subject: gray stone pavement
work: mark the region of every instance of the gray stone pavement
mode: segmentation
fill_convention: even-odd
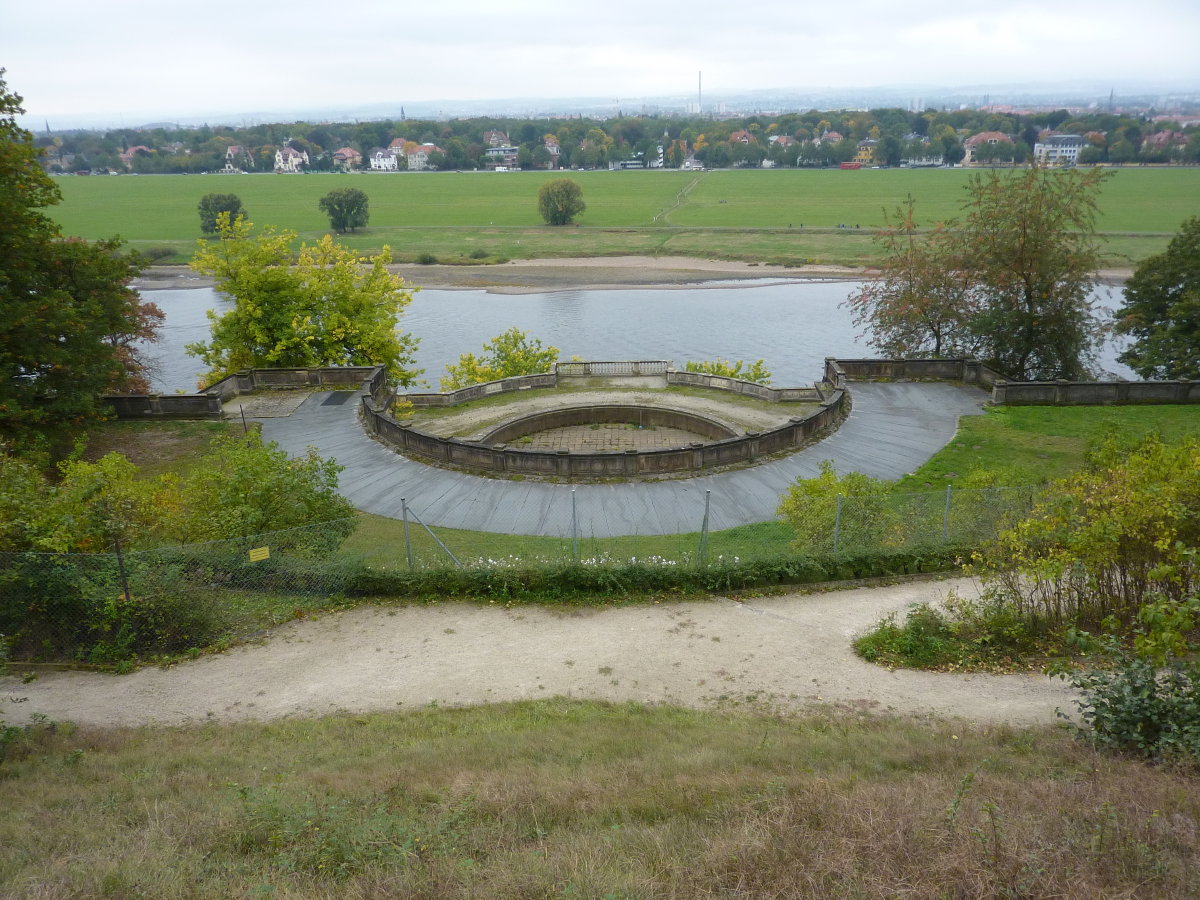
[[[572,485],[487,478],[438,468],[404,458],[366,435],[357,420],[357,395],[348,392],[312,393],[290,417],[262,419],[263,435],[293,454],[302,454],[308,446],[344,465],[339,490],[360,510],[399,519],[403,497],[426,524],[502,533],[563,536],[571,534],[571,491],[574,486],[580,533],[586,537],[664,534],[699,531],[703,518],[706,490],[711,492],[710,527],[715,530],[774,519],[780,496],[797,478],[817,475],[821,460],[831,459],[838,472],[858,471],[877,478],[894,479],[915,470],[955,436],[959,416],[980,414],[988,395],[974,387],[937,383],[856,383],[851,386],[853,409],[838,431],[821,442],[782,459],[745,469],[679,480]]]

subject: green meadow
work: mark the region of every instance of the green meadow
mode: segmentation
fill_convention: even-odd
[[[363,250],[389,244],[402,261],[428,254],[446,263],[517,258],[643,254],[682,254],[787,264],[813,262],[864,265],[876,258],[870,232],[882,224],[884,213],[912,195],[922,221],[932,224],[959,214],[970,170],[865,170],[736,170],[696,173],[675,171],[581,172],[568,174],[581,184],[588,207],[576,227],[548,228],[540,223],[535,200],[539,185],[562,173],[446,173],[72,177],[59,179],[64,202],[48,210],[68,234],[94,239],[118,233],[137,248],[168,247],[184,262],[199,235],[198,202],[207,193],[237,193],[255,224],[290,228],[309,240],[327,231],[328,222],[316,204],[330,190],[352,184],[371,198],[371,226],[343,240]],[[1105,265],[1128,265],[1161,250],[1186,217],[1195,213],[1200,196],[1200,168],[1131,168],[1116,170],[1101,193],[1099,227],[1105,238]]]

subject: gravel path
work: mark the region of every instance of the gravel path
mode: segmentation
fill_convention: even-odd
[[[95,725],[182,724],[207,720],[269,719],[347,711],[409,709],[429,704],[464,705],[553,696],[706,706],[752,699],[791,709],[827,702],[871,710],[956,716],[983,722],[1051,724],[1057,707],[1073,711],[1071,691],[1062,682],[1038,676],[941,674],[883,668],[861,661],[851,652],[850,639],[890,612],[904,610],[909,604],[944,598],[949,589],[973,596],[975,583],[961,579],[735,601],[728,599],[608,609],[558,610],[449,603],[426,606],[366,607],[284,626],[264,641],[165,669],[150,668],[122,676],[83,672],[46,673],[25,685],[15,675],[0,679],[0,700],[7,723],[27,722],[32,714]]]

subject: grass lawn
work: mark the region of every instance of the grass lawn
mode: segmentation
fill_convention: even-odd
[[[176,728],[103,729],[44,726],[27,733],[10,730],[0,748],[6,814],[0,818],[0,893],[13,900],[117,897],[444,898],[861,897],[1182,897],[1200,894],[1200,795],[1191,776],[1090,750],[1060,731],[931,723],[831,712],[792,717],[735,706],[709,711],[552,700],[509,705]]]
[[[1200,433],[1200,405],[1037,407],[1007,406],[990,408],[983,416],[962,417],[955,439],[916,472],[898,481],[897,489],[912,491],[941,487],[974,471],[991,470],[1005,473],[1003,483],[1015,485],[1037,484],[1067,475],[1083,466],[1086,449],[1110,433],[1130,442],[1155,431],[1168,440]]]
[[[93,239],[119,233],[136,248],[164,247],[176,251],[175,262],[188,259],[200,234],[196,205],[207,192],[237,193],[255,224],[292,228],[309,241],[326,232],[328,222],[316,202],[332,189],[353,184],[371,197],[371,227],[343,239],[351,246],[369,250],[389,243],[405,261],[426,253],[451,262],[494,259],[631,254],[683,254],[797,264],[807,262],[863,264],[876,258],[869,231],[882,223],[882,214],[912,194],[924,221],[934,222],[959,214],[968,170],[883,170],[737,170],[696,173],[671,171],[567,173],[581,184],[588,207],[574,228],[549,228],[541,225],[534,202],[539,184],[562,173],[424,173],[293,176],[255,175],[75,177],[58,179],[65,200],[48,211],[67,233]],[[1114,243],[1106,252],[1106,265],[1124,265],[1159,251],[1193,209],[1200,190],[1200,168],[1121,168],[1102,190],[1099,227]]]

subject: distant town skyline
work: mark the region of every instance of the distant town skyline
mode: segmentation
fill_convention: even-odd
[[[135,126],[155,121],[227,121],[260,116],[410,107],[417,115],[457,114],[538,114],[572,97],[636,113],[646,98],[696,99],[698,72],[703,71],[705,103],[760,90],[814,97],[871,88],[916,92],[1020,85],[1047,91],[1087,83],[1129,94],[1151,89],[1195,94],[1200,88],[1200,6],[1191,0],[1145,0],[1136,6],[1103,0],[1070,11],[1024,1],[1003,5],[966,0],[950,7],[927,0],[900,5],[873,0],[808,8],[793,2],[761,0],[739,6],[699,0],[677,8],[619,0],[585,11],[546,0],[516,0],[504,6],[473,0],[403,6],[368,1],[336,13],[312,0],[297,0],[281,8],[219,2],[181,10],[144,0],[130,0],[115,7],[85,11],[14,3],[6,9],[0,56],[9,86],[25,98],[26,127]]]

